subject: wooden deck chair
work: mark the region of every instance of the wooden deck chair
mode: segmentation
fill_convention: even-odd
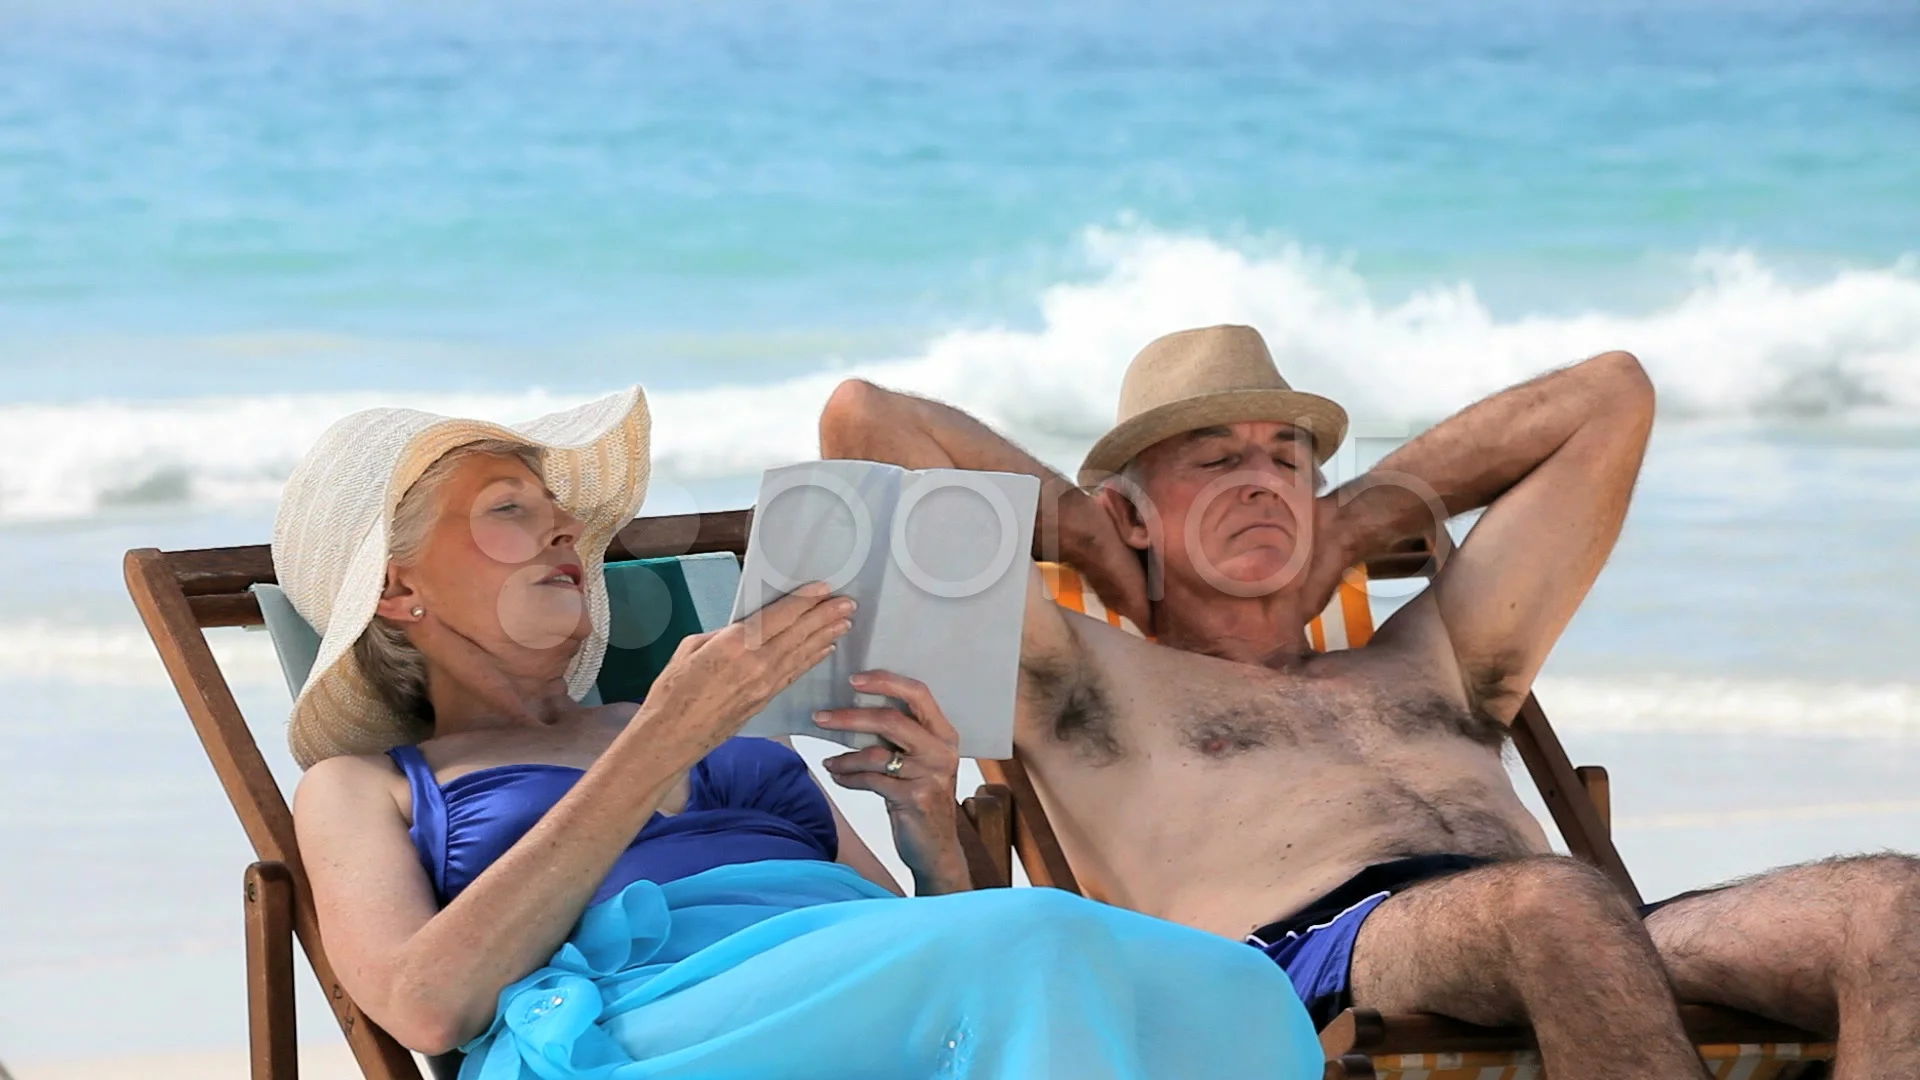
[[[421,1080],[412,1054],[367,1018],[341,986],[327,957],[298,851],[288,802],[270,771],[204,636],[207,628],[263,625],[262,602],[272,604],[275,590],[253,590],[277,582],[267,545],[167,552],[147,548],[127,552],[124,567],[129,591],[198,735],[259,859],[243,873],[251,1064],[253,1080],[293,1080],[297,1072],[293,942],[304,950],[360,1068],[368,1080]],[[701,607],[712,608],[671,561],[649,563],[645,575],[621,570],[625,563],[721,552],[742,555],[752,512],[637,518],[615,537],[607,552],[611,601],[644,601],[664,589],[676,599],[669,625],[627,632],[617,623],[598,690],[610,701],[641,695],[682,635],[698,625]],[[1011,880],[1011,804],[1002,788],[985,788],[964,802],[957,831],[976,887],[1004,886]],[[276,637],[284,665],[304,675],[304,669]],[[429,1063],[434,1074],[450,1076],[446,1062]]]
[[[1543,1075],[1530,1031],[1523,1029],[1488,1029],[1432,1015],[1384,1017],[1372,1010],[1348,1009],[1321,1030],[1327,1061],[1326,1080],[1536,1080]],[[1513,724],[1514,743],[1570,853],[1605,872],[1636,905],[1642,899],[1611,838],[1608,776],[1601,766],[1574,768],[1534,695],[1529,694]],[[1833,1044],[1808,1032],[1738,1011],[1690,1004],[1682,1008],[1683,1022],[1717,1080],[1791,1080],[1819,1075],[1833,1055]],[[1051,826],[1032,780],[1016,756],[1012,761],[980,763],[983,775],[1012,800],[1014,843],[1030,881],[1102,898],[1099,883],[1077,878]],[[1374,633],[1367,581],[1430,575],[1433,560],[1423,551],[1390,556],[1350,570],[1330,604],[1308,627],[1311,643],[1320,651],[1365,645]],[[1041,564],[1043,580],[1057,603],[1138,635],[1134,624],[1108,609],[1075,570],[1056,564]]]

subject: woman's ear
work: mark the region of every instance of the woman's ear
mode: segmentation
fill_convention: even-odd
[[[395,623],[408,623],[421,621],[421,604],[419,595],[408,580],[401,568],[389,563],[386,574],[386,579],[381,598],[376,608],[376,615]]]

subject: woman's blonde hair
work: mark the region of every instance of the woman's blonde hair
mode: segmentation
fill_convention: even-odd
[[[426,660],[398,625],[376,615],[352,647],[355,659],[366,680],[396,714],[415,723],[416,742],[431,735],[433,719],[427,692]],[[403,495],[393,516],[388,547],[390,564],[413,565],[421,556],[439,510],[440,493],[458,463],[474,456],[519,457],[537,476],[542,475],[541,454],[536,448],[498,438],[462,444],[437,459]]]

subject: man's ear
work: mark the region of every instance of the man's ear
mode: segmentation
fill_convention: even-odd
[[[1150,523],[1151,511],[1144,492],[1121,477],[1100,486],[1094,495],[1113,522],[1117,531],[1127,545],[1138,551],[1145,551],[1151,549],[1154,531]]]
[[[390,562],[386,572],[386,579],[381,598],[376,608],[376,615],[397,623],[419,622],[421,618],[412,613],[421,603],[419,595],[407,578],[403,570]]]

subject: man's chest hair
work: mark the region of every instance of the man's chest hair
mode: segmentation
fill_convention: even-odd
[[[1509,733],[1505,725],[1442,691],[1432,675],[1387,656],[1332,655],[1312,657],[1284,671],[1186,653],[1142,642],[1129,649],[1099,649],[1076,664],[1023,664],[1023,708],[1033,710],[1051,740],[1069,747],[1086,765],[1114,765],[1145,746],[1172,746],[1201,760],[1222,761],[1268,752],[1299,751],[1365,758],[1369,745],[1432,738],[1458,739],[1486,747],[1500,747]]]

